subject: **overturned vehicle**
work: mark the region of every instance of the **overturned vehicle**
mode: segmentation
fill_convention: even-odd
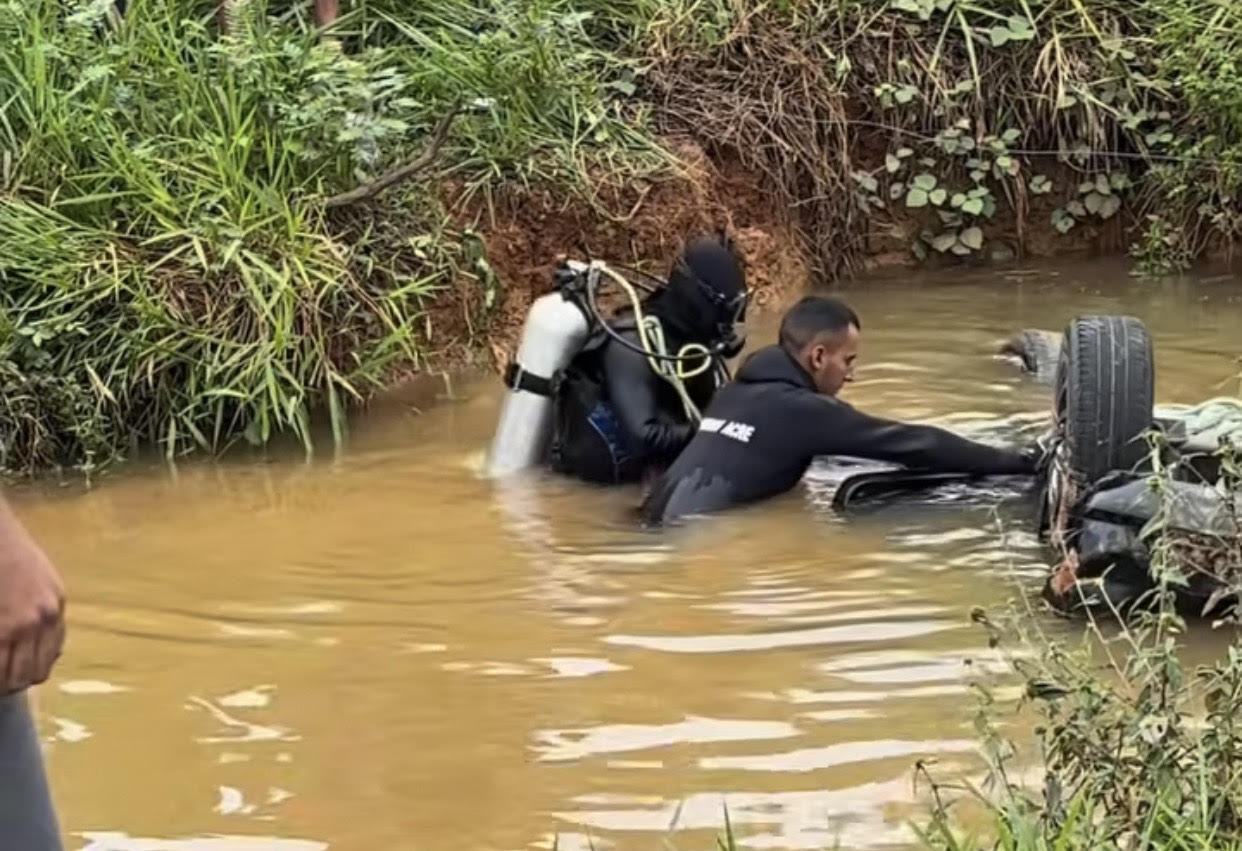
[[[1236,605],[1242,577],[1242,539],[1238,522],[1242,501],[1232,446],[1242,447],[1242,400],[1221,397],[1192,406],[1154,406],[1154,356],[1148,332],[1138,318],[1119,316],[1082,316],[1071,322],[1062,336],[1030,330],[1013,337],[1002,351],[1018,359],[1028,372],[1051,381],[1053,419],[1039,478],[1040,532],[1053,549],[1058,563],[1045,584],[1044,597],[1063,612],[1102,607],[1119,612],[1151,600],[1163,578],[1185,612],[1218,617]]]
[[[1119,613],[1156,600],[1154,592],[1163,585],[1174,592],[1179,609],[1189,614],[1220,617],[1237,605],[1242,581],[1242,398],[1220,397],[1192,406],[1154,406],[1154,366],[1151,340],[1141,320],[1123,316],[1080,316],[1061,333],[1024,329],[1005,343],[997,352],[1052,389],[1051,422],[1040,441],[1043,451],[1037,481],[1040,537],[1053,549],[1054,566],[1042,592],[1051,606],[1065,613],[1099,608]],[[832,501],[839,512],[877,498],[962,482],[970,476],[897,469],[848,474],[837,487]]]

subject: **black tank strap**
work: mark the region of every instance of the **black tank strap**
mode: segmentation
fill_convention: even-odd
[[[516,361],[511,361],[505,371],[504,380],[505,385],[511,389],[522,390],[546,397],[554,397],[559,389],[564,374],[558,371],[549,379],[527,371],[520,366]]]

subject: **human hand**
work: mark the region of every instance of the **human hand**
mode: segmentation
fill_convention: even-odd
[[[0,694],[11,694],[46,681],[62,650],[65,634],[64,610],[65,598],[62,581],[54,566],[7,507],[0,500]]]

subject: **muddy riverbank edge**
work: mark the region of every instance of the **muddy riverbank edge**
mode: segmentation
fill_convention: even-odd
[[[526,313],[533,300],[551,290],[558,257],[596,258],[625,264],[662,277],[684,240],[703,233],[727,232],[743,256],[758,313],[780,309],[803,292],[832,288],[840,280],[827,280],[814,270],[823,247],[812,253],[795,214],[759,176],[732,157],[711,157],[695,140],[682,136],[662,140],[678,159],[678,168],[659,178],[636,181],[592,202],[556,187],[503,185],[485,203],[476,197],[462,200],[459,187],[446,182],[441,194],[455,229],[477,235],[482,247],[479,262],[457,274],[425,301],[424,316],[429,338],[422,369],[394,372],[382,396],[427,376],[450,371],[502,372],[516,350]],[[1023,261],[1124,258],[1126,222],[1121,218],[1059,234],[1047,217],[1001,209],[986,230],[987,249],[965,259],[947,254],[921,257],[910,249],[922,226],[918,216],[897,208],[870,221],[854,277],[955,266],[1003,270]],[[1223,260],[1223,254],[1203,258]]]

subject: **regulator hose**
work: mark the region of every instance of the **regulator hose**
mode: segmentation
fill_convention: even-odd
[[[710,347],[697,343],[686,343],[675,356],[668,353],[663,328],[658,317],[645,315],[634,284],[602,261],[591,261],[586,268],[587,304],[595,319],[611,339],[646,358],[652,370],[672,385],[681,400],[688,419],[697,424],[703,417],[687,391],[685,381],[717,367],[717,387],[728,378],[719,355],[725,343]],[[610,278],[628,296],[633,312],[641,346],[634,344],[618,333],[600,313],[596,296],[601,274]]]

